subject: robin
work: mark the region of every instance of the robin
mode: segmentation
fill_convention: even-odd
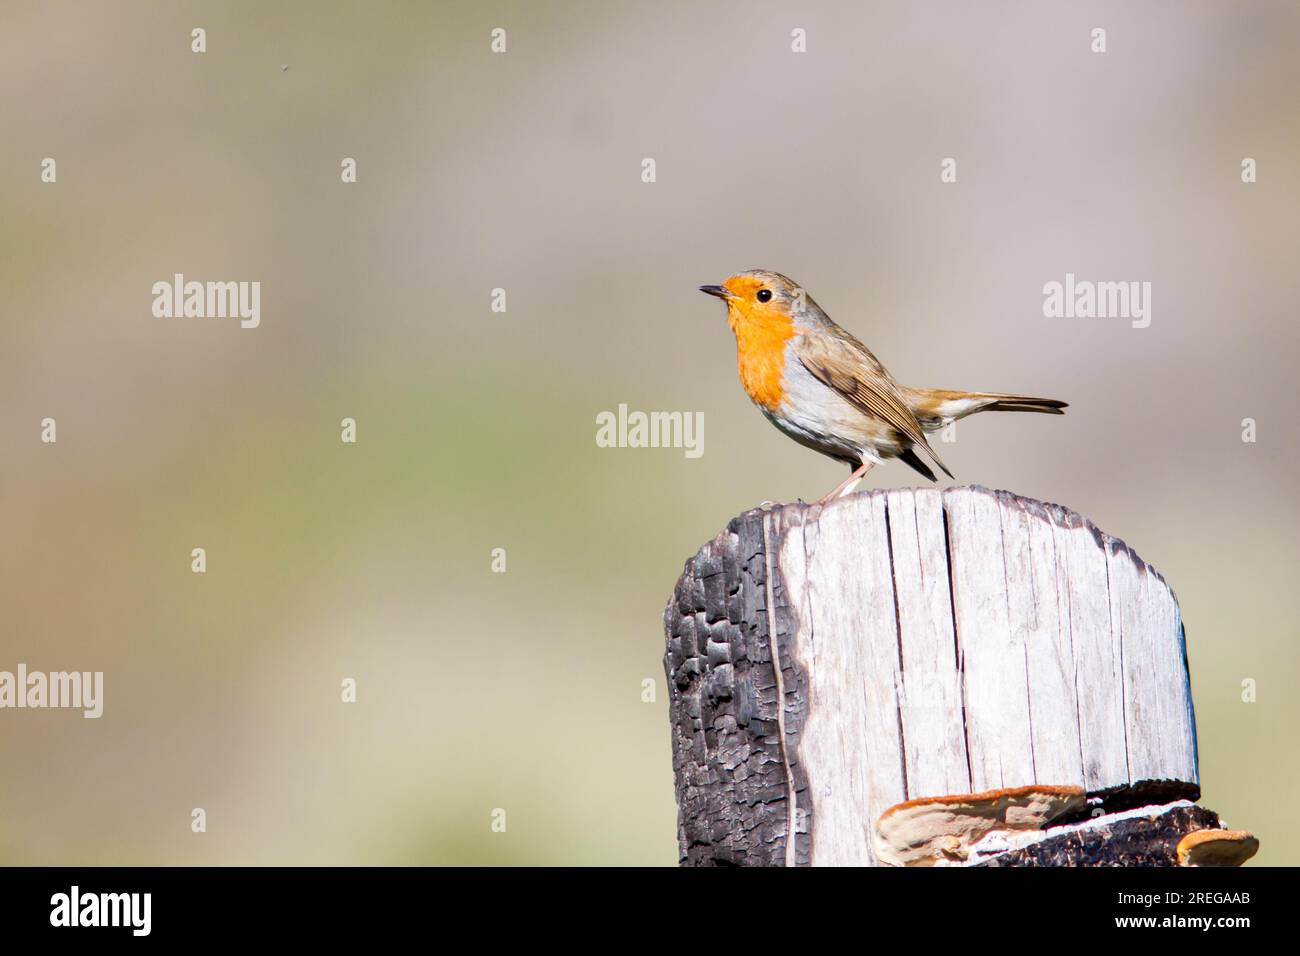
[[[917,452],[920,448],[948,477],[953,477],[925,437],[956,420],[980,411],[1017,411],[1063,414],[1066,402],[1018,395],[907,387],[900,385],[866,346],[835,323],[800,286],[781,274],[759,269],[732,275],[721,285],[704,285],[699,290],[725,300],[729,324],[736,337],[740,380],[749,397],[778,429],[798,442],[850,466],[851,475],[819,502],[849,493],[870,469],[885,459],[897,458],[933,482],[936,475]]]

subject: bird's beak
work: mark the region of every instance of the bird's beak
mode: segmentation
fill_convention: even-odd
[[[731,294],[724,287],[717,285],[703,285],[699,287],[699,291],[726,300],[731,299]]]

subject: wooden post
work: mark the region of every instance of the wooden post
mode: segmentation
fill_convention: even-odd
[[[1065,508],[977,487],[882,491],[845,497],[823,508],[801,503],[745,512],[687,563],[665,615],[681,862],[688,864],[873,865],[880,863],[1056,863],[1117,861],[1121,843],[1136,861],[1175,863],[1181,836],[1219,826],[1212,813],[1186,803],[1199,797],[1195,727],[1181,618],[1175,597],[1161,576],[1122,542]],[[1159,807],[1144,816],[1124,816],[1135,807]],[[1128,820],[1160,819],[1144,829]]]

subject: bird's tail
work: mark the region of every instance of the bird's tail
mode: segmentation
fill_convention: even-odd
[[[969,392],[922,388],[902,388],[902,393],[908,405],[925,430],[932,431],[941,428],[947,423],[981,411],[1001,411],[1034,412],[1060,415],[1067,406],[1064,401],[1012,394]]]

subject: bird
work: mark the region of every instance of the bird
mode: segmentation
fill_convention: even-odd
[[[802,287],[781,273],[751,269],[731,276],[720,285],[702,285],[698,290],[725,301],[728,323],[736,339],[739,377],[748,396],[771,423],[796,442],[849,465],[851,475],[819,501],[820,505],[850,493],[872,468],[888,459],[899,459],[932,483],[937,477],[918,452],[922,452],[950,478],[954,477],[925,437],[959,419],[983,411],[1032,412],[1062,415],[1067,402],[1015,394],[907,387],[900,384],[864,344],[833,321]]]

